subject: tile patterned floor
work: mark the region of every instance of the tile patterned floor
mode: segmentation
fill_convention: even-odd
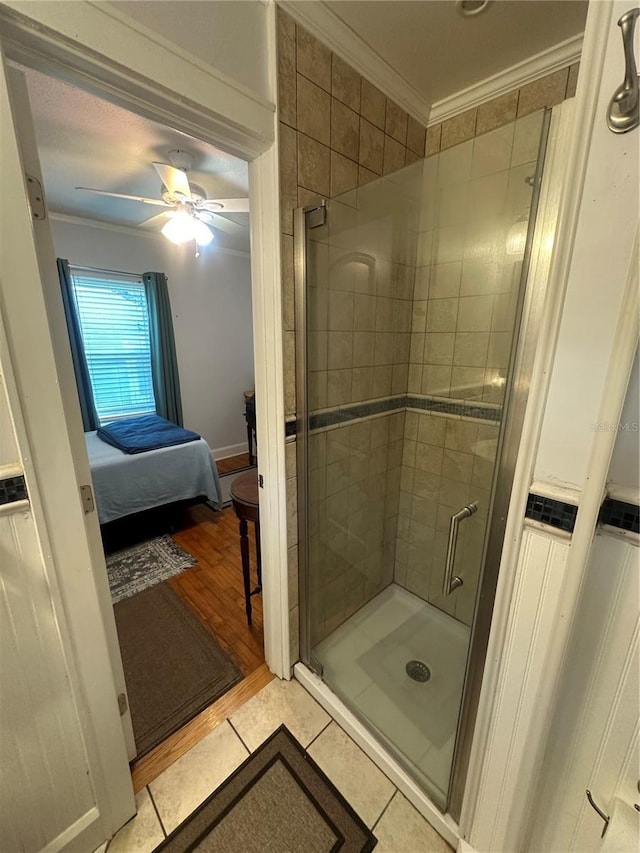
[[[281,724],[285,724],[373,831],[378,839],[376,853],[451,853],[451,849],[356,744],[296,681],[286,682],[275,679],[140,792],[136,799],[139,814],[118,832],[107,848],[108,853],[149,853],[216,788]]]

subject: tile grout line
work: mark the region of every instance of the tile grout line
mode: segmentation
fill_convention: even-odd
[[[147,784],[146,789],[147,791],[155,812],[161,827],[164,837],[167,838],[168,836],[161,817],[149,786]]]
[[[308,752],[309,749],[316,741],[329,726],[335,721],[333,717],[329,715],[330,718],[328,723],[326,723],[318,733],[317,735],[313,737],[306,747],[304,747],[305,752]]]
[[[381,813],[371,828],[372,834],[388,809],[392,801],[398,792],[398,790],[394,785],[394,790],[391,796],[386,804],[383,809]]]
[[[243,739],[231,721],[231,719],[227,716],[226,720],[231,728],[242,744],[247,751],[250,757],[253,753],[253,752],[248,746]]]

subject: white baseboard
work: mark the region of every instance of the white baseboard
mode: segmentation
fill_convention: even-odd
[[[248,452],[248,446],[246,442],[243,443],[212,449],[212,453],[216,461],[244,453]]]
[[[415,807],[435,830],[455,849],[460,841],[458,826],[449,815],[443,815],[405,770],[399,764],[376,740],[373,736],[321,679],[314,674],[301,662],[294,665],[294,676],[302,685],[349,735]],[[472,848],[467,846],[464,853],[472,853]]]

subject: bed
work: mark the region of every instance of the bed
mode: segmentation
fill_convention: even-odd
[[[202,438],[191,442],[130,455],[102,441],[95,432],[85,433],[86,443],[100,524],[105,524],[128,515],[171,503],[198,498],[208,499],[217,508],[221,508],[222,501],[217,469],[207,442]]]

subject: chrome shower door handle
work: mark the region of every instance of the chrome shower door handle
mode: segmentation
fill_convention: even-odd
[[[450,523],[448,544],[445,567],[443,587],[443,595],[447,596],[457,588],[463,584],[462,579],[457,576],[453,577],[453,572],[456,554],[459,523],[477,512],[478,508],[477,502],[474,502],[462,508],[459,512],[452,515]]]
[[[621,134],[632,130],[640,124],[640,101],[639,80],[634,54],[634,32],[636,21],[640,13],[640,8],[636,7],[623,14],[618,21],[618,25],[621,29],[625,62],[625,74],[623,83],[617,88],[609,104],[607,116],[607,123],[610,130],[615,133]]]

